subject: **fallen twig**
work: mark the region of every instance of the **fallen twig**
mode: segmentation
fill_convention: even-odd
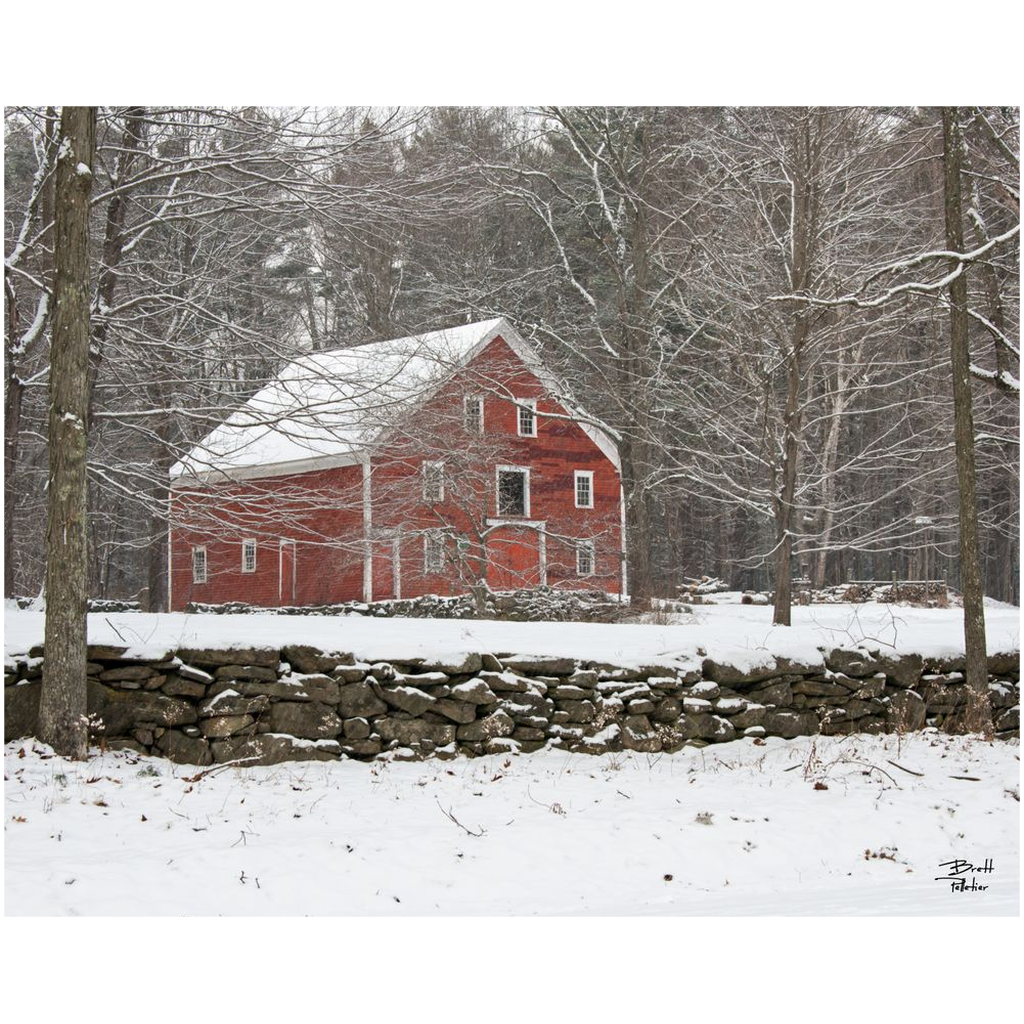
[[[207,776],[224,769],[244,764],[258,759],[256,754],[249,757],[237,759],[205,769],[192,776],[183,776],[182,781],[193,783],[197,782]]]
[[[850,763],[861,765],[863,767],[868,769],[868,774],[871,771],[877,771],[891,781],[896,788],[900,788],[894,778],[885,770],[868,762],[859,760],[851,759]]]
[[[894,761],[887,759],[888,763],[889,763],[900,770],[912,775],[919,777],[923,777],[924,773],[919,772],[908,769]]]
[[[481,827],[479,831],[475,832],[465,826],[455,817],[450,808],[446,811],[442,806],[439,801],[435,800],[438,806],[446,817],[469,835],[475,837],[480,837],[484,835],[486,830]]]

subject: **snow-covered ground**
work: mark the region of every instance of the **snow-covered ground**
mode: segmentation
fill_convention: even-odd
[[[54,757],[33,741],[8,745],[5,760],[5,913],[17,915],[532,915],[536,914],[737,915],[1014,915],[1019,913],[1019,745],[926,733],[904,737],[744,741],[666,756],[539,754],[449,761],[305,763],[246,769],[219,766],[196,778],[196,770],[119,751],[76,764]],[[993,868],[965,875],[984,888],[953,893],[942,863],[958,860]]]
[[[365,660],[413,658],[468,650],[565,656],[622,664],[692,661],[703,651],[716,658],[750,661],[765,653],[794,658],[814,658],[819,648],[864,643],[874,647],[950,657],[964,652],[962,611],[869,604],[837,604],[793,608],[793,627],[771,626],[772,609],[765,606],[723,605],[695,607],[692,614],[672,615],[668,624],[521,623],[500,621],[263,615],[205,615],[125,613],[97,613],[89,616],[89,639],[95,643],[129,644],[141,654],[186,646],[205,647],[310,644],[326,650],[348,651]],[[7,654],[22,654],[43,640],[44,614],[36,611],[14,610],[5,610],[4,643]],[[1020,611],[1015,608],[990,608],[985,612],[989,653],[1019,649]]]

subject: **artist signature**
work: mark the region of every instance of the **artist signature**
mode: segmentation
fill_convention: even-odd
[[[992,858],[986,858],[982,863],[976,864],[960,858],[940,863],[938,868],[945,869],[947,873],[941,876],[936,876],[935,880],[950,882],[950,892],[975,892],[987,890],[990,886],[978,883],[976,875],[990,875],[995,871]]]

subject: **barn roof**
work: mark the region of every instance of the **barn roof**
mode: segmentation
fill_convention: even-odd
[[[385,431],[500,335],[555,395],[559,390],[531,348],[503,317],[403,338],[308,354],[289,362],[275,381],[262,388],[170,469],[171,479],[249,478],[307,471],[358,462]],[[615,445],[606,434],[593,427],[584,427],[617,466]]]

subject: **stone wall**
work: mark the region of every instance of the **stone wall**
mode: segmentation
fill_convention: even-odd
[[[162,755],[178,762],[201,765],[238,761],[253,764],[293,760],[370,759],[389,751],[399,758],[468,756],[507,751],[532,752],[548,745],[589,753],[628,750],[654,753],[744,737],[893,732],[932,726],[956,731],[965,703],[962,659],[926,660],[919,655],[890,656],[860,648],[825,650],[813,665],[769,656],[755,667],[709,658],[629,668],[580,660],[475,652],[446,659],[365,663],[346,653],[327,653],[308,647],[176,650],[138,659],[123,647],[89,646],[89,713],[102,726],[96,734],[108,747]],[[5,741],[34,734],[43,651],[5,659]],[[1013,652],[989,657],[990,686],[997,736],[1019,736],[1019,653]]]
[[[193,614],[264,614],[333,616],[354,614],[375,617],[431,618],[454,619],[474,618],[514,621],[554,621],[607,622],[618,621],[631,612],[628,603],[621,602],[598,590],[561,590],[544,586],[511,591],[482,591],[479,595],[467,594],[452,596],[425,595],[415,598],[369,602],[350,602],[326,605],[269,608],[238,602],[220,604],[188,603],[184,611]]]

